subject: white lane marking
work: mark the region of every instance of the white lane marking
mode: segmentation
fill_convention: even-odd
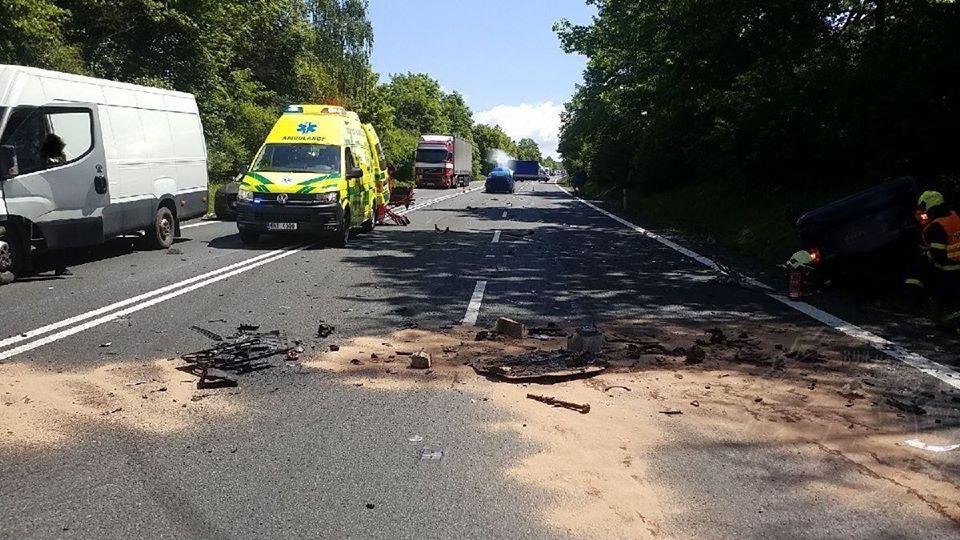
[[[33,338],[46,333],[101,315],[110,311],[130,305],[192,283],[203,280],[215,275],[230,271],[236,268],[282,253],[286,249],[279,249],[254,257],[163,287],[118,302],[57,322],[4,339],[0,341],[0,348]]]
[[[462,324],[467,325],[474,325],[477,321],[487,282],[484,280],[478,280],[476,283],[475,289],[468,305]]]
[[[501,231],[499,230],[495,230],[491,243],[498,243],[500,239]]]
[[[960,373],[950,368],[911,351],[900,345],[868,331],[804,302],[793,301],[782,295],[774,293],[772,288],[752,278],[746,278],[749,284],[763,289],[767,296],[813,319],[846,335],[864,342],[880,352],[939,380],[956,389],[960,389]],[[558,184],[558,188],[578,201],[606,216],[710,268],[717,269],[717,264],[712,260],[632,223],[572,194]]]
[[[506,218],[507,216],[507,212],[505,209],[502,213],[502,218]]]
[[[408,209],[405,209],[397,212],[398,214],[403,215],[440,202],[482,189],[482,185],[462,192],[458,192],[432,199],[426,201],[422,203],[413,206]]]
[[[228,278],[254,269],[266,264],[271,263],[297,253],[315,244],[308,244],[284,250],[272,257],[263,259],[247,265],[176,290],[163,295],[109,314],[76,326],[72,327],[0,353],[0,360],[6,359],[95,327],[132,313],[142,310],[165,301]]]
[[[216,221],[211,220],[207,221],[202,221],[186,225],[181,225],[180,230],[192,228],[204,226],[212,224],[225,223],[224,221]]]
[[[201,282],[186,289],[191,291],[273,261],[278,260],[310,246],[296,246],[273,251],[176,283],[124,300],[54,323],[10,337],[0,341],[0,348],[7,347],[109,312],[168,292],[192,283]],[[114,313],[88,323],[65,330],[49,336],[0,353],[0,360],[11,357],[91,328],[122,316]],[[463,194],[479,190],[481,186],[472,189],[429,200],[400,212],[405,214]],[[178,291],[119,312],[124,314],[132,313],[184,293]],[[221,274],[217,279],[206,279]],[[201,224],[221,222],[208,221]]]

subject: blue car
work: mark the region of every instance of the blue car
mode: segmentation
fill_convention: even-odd
[[[497,167],[490,172],[487,176],[485,184],[485,192],[490,193],[515,193],[515,181],[513,172],[509,168],[503,167]]]

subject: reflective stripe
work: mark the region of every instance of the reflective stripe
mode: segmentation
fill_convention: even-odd
[[[910,286],[914,286],[923,288],[924,286],[923,282],[918,279],[914,279],[910,278],[912,279],[906,279],[903,284]]]
[[[947,250],[947,246],[946,244],[936,243],[930,243],[928,247],[931,249]]]
[[[960,265],[942,265],[935,262],[934,263],[935,267],[941,270],[948,271],[960,271]]]

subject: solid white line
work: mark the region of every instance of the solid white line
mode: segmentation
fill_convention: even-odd
[[[501,231],[499,230],[495,230],[491,244],[492,243],[498,243],[500,239]]]
[[[484,280],[478,280],[476,284],[475,289],[468,305],[462,324],[467,325],[474,325],[477,321],[487,282]]]
[[[403,215],[438,203],[447,200],[482,189],[482,185],[462,192],[458,192],[432,199],[426,201],[422,203],[413,206],[408,209],[405,209],[397,212],[398,214]]]
[[[151,297],[159,295],[180,287],[235,269],[284,252],[290,248],[284,248],[263,254],[175,283],[93,310],[88,312],[4,339],[0,341],[0,348],[33,338],[38,336],[97,316],[122,307],[142,301]]]
[[[181,225],[180,230],[192,228],[204,226],[212,224],[221,223],[225,223],[222,221],[215,221],[209,220],[211,221],[202,221],[186,225]]]
[[[109,314],[76,326],[72,327],[0,353],[0,360],[3,360],[95,327],[132,313],[142,310],[165,301],[228,278],[254,269],[300,252],[311,245],[307,245],[285,250],[270,258],[262,259],[258,261],[231,271],[191,285],[118,311]]]
[[[270,262],[276,261],[310,246],[301,245],[268,252],[194,277],[60,321],[1,340],[0,348],[7,347],[110,312],[116,309],[135,304],[130,308],[104,316],[84,324],[70,328],[20,346],[0,352],[0,361],[94,327],[127,314],[132,313],[185,293],[214,283]],[[483,186],[430,200],[401,212],[408,213],[460,195],[481,189]],[[182,228],[217,222],[211,221],[188,225]],[[184,286],[188,287],[169,293],[169,292]],[[158,295],[163,296],[142,302]]]
[[[774,289],[752,278],[746,278],[747,283],[764,290],[767,296],[813,319],[846,335],[864,342],[880,352],[939,380],[955,388],[960,390],[960,373],[950,368],[911,351],[900,345],[868,331],[804,302],[793,301],[782,295],[772,292]],[[580,202],[602,214],[704,265],[714,269],[718,268],[716,262],[617,216],[573,194],[558,184],[558,188]]]

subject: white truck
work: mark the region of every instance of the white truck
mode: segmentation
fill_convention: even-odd
[[[94,245],[116,236],[143,231],[153,248],[168,248],[179,233],[179,222],[207,213],[207,157],[203,129],[194,97],[190,94],[19,66],[0,65],[0,283],[11,280],[12,275],[31,271],[32,251]]]
[[[473,147],[469,140],[457,136],[424,134],[420,138],[416,151],[414,175],[417,187],[449,188],[468,185],[472,178],[473,154]]]

